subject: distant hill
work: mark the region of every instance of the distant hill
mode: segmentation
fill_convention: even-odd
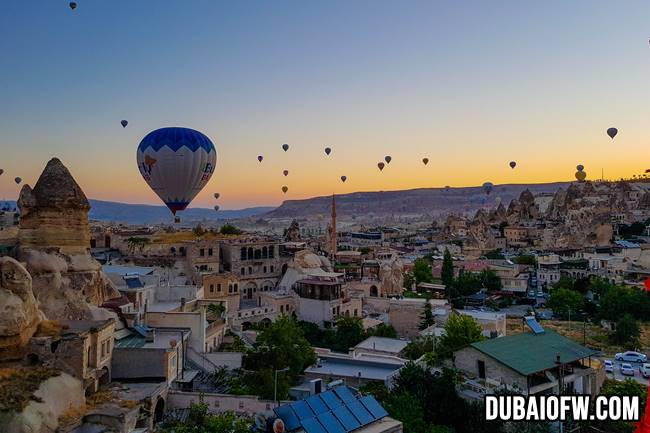
[[[529,189],[533,194],[546,193],[553,193],[560,188],[565,188],[571,183],[565,182],[540,184],[511,184],[495,185],[491,193],[487,196],[481,187],[437,188],[427,188],[395,191],[363,192],[336,195],[337,215],[342,216],[380,215],[393,214],[425,214],[437,216],[453,213],[474,213],[480,208],[496,206],[500,200],[507,208],[511,200],[518,197],[522,191]],[[261,218],[297,218],[315,215],[330,215],[331,196],[324,196],[307,199],[286,201],[280,206],[264,214]]]
[[[172,217],[169,210],[164,206],[137,204],[131,204],[116,202],[96,200],[90,200],[91,210],[89,216],[91,220],[110,222],[116,222],[137,225],[146,225],[172,222]],[[184,224],[194,222],[198,222],[206,220],[226,220],[244,218],[259,215],[274,209],[273,207],[254,207],[236,210],[221,210],[215,213],[214,209],[200,208],[191,208],[179,213]],[[14,201],[0,201],[0,208],[7,206],[13,209],[16,205]]]

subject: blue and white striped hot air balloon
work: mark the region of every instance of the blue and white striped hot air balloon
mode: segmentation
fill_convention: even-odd
[[[153,191],[158,195],[175,216],[177,211],[184,210],[209,181],[214,171],[217,157],[214,145],[207,136],[195,130],[178,127],[167,127],[152,131],[143,138],[137,149],[137,161],[140,172]]]

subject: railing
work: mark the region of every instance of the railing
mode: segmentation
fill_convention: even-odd
[[[188,346],[187,349],[187,355],[188,359],[201,368],[203,372],[209,373],[219,367],[193,348]],[[210,370],[206,369],[206,365],[207,365]]]

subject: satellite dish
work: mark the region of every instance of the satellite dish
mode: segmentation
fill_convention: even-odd
[[[278,418],[273,421],[273,433],[285,433],[286,430],[284,422],[279,418]]]

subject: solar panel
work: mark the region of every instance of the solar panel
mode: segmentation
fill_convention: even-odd
[[[356,400],[351,402],[347,403],[347,407],[359,422],[363,426],[368,424],[374,421],[374,417],[371,414],[359,401]]]
[[[542,326],[533,318],[526,318],[526,323],[531,330],[536,334],[540,334],[545,332]]]
[[[314,412],[310,409],[309,405],[303,400],[299,400],[294,402],[290,404],[291,408],[293,409],[300,420],[303,420],[307,418],[312,418],[315,416]]]
[[[355,418],[347,407],[343,406],[339,406],[332,411],[334,415],[341,423],[347,432],[355,429],[361,426],[360,422]]]
[[[334,416],[331,412],[320,414],[317,418],[322,426],[323,426],[328,433],[346,433],[345,429],[341,424]]]
[[[319,396],[320,395],[314,395],[306,399],[307,404],[309,405],[313,412],[317,415],[327,412],[330,410]]]
[[[307,433],[327,433],[327,432],[323,427],[317,420],[316,418],[309,418],[302,420],[302,426],[306,432]]]
[[[373,396],[369,395],[361,397],[360,402],[365,406],[375,419],[379,419],[384,417],[388,415],[387,411],[379,404]]]
[[[333,391],[329,390],[320,394],[321,398],[330,409],[333,409],[337,407],[341,406],[342,402],[341,401],[336,395]]]
[[[354,401],[357,399],[355,397],[347,386],[340,386],[335,388],[334,387],[334,391],[340,399],[347,403],[347,402]]]
[[[281,418],[285,425],[287,431],[291,431],[300,427],[300,421],[292,409],[289,405],[284,405],[274,409],[275,413]]]

